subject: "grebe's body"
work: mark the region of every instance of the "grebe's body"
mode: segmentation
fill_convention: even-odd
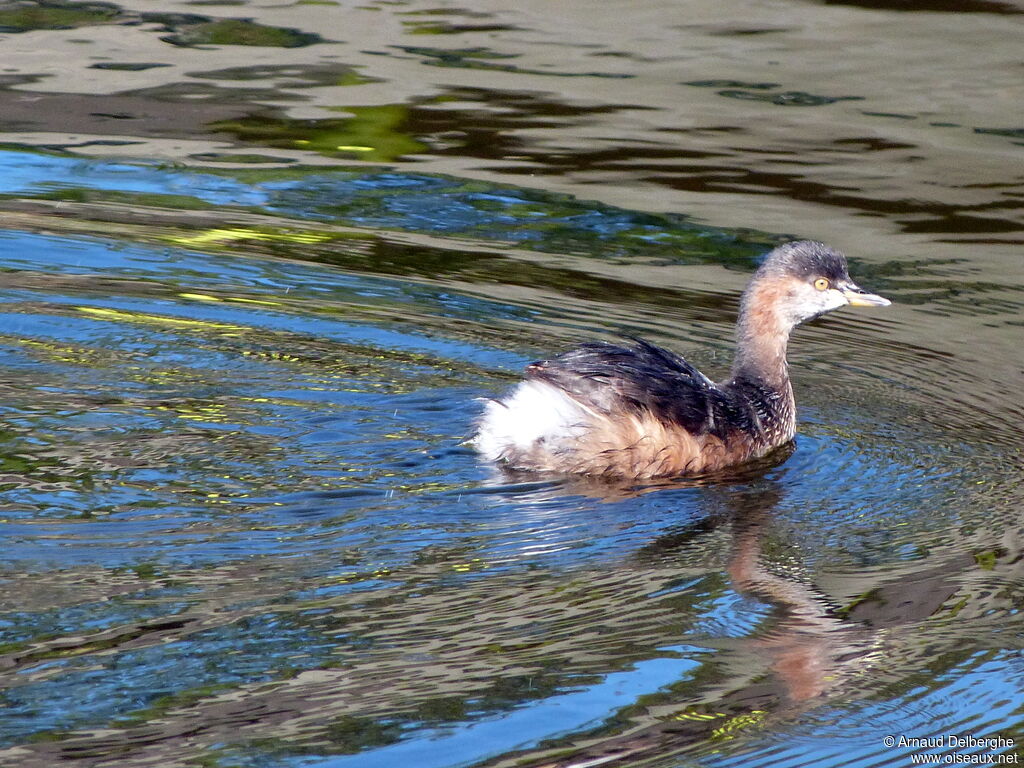
[[[716,384],[676,354],[639,340],[632,346],[586,343],[550,360],[531,364],[526,370],[527,378],[504,399],[488,401],[473,443],[486,458],[519,469],[641,478],[707,473],[763,456],[790,441],[795,433],[795,404],[786,361],[788,335],[797,324],[847,304],[884,306],[890,302],[857,287],[849,277],[844,256],[820,243],[802,241],[778,247],[765,258],[743,295],[737,327],[737,353],[730,377]]]
[[[679,356],[641,340],[631,348],[599,343],[584,344],[551,360],[527,367],[528,378],[505,400],[488,402],[475,443],[484,455],[517,468],[642,478],[710,472],[763,455],[793,438],[796,429],[793,395],[788,379],[772,384],[742,373],[721,384],[714,383]]]

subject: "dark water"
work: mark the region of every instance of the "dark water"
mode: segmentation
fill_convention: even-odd
[[[653,766],[904,766],[917,754],[1018,759],[1024,732],[1021,404],[1024,291],[1018,7],[1011,3],[932,4],[792,3],[721,9],[648,2],[629,12],[583,3],[496,8],[414,4],[172,5],[152,10],[101,3],[29,3],[0,7],[0,534],[0,766],[24,766]],[[728,369],[737,294],[764,251],[791,235],[823,238],[849,252],[854,278],[895,301],[887,310],[846,310],[798,330],[790,356],[800,410],[797,445],[762,464],[715,478],[641,485],[498,473],[464,447],[482,398],[507,388],[525,363],[582,339],[637,334],[675,348],[713,375]]]

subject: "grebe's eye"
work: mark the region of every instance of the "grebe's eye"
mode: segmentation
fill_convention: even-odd
[[[825,278],[817,278],[813,284],[816,290],[821,291],[827,290],[830,286],[830,281]]]

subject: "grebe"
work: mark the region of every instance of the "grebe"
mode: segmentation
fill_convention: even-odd
[[[550,360],[532,363],[526,369],[526,378],[505,398],[487,401],[472,442],[483,457],[515,469],[621,477],[637,479],[707,473],[762,456],[790,441],[795,435],[795,406],[786,357],[788,337],[796,325],[848,304],[858,306],[887,306],[889,300],[859,288],[850,278],[845,256],[820,242],[800,241],[779,246],[769,253],[743,292],[737,324],[735,360],[729,378],[716,384],[678,355],[638,339],[628,347],[602,342],[584,343]]]

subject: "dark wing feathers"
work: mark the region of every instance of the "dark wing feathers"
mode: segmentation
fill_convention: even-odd
[[[554,385],[585,406],[604,414],[649,412],[664,423],[679,424],[693,434],[712,434],[724,438],[729,431],[750,426],[749,410],[738,405],[731,394],[719,388],[692,365],[676,354],[641,340],[635,340],[635,346],[627,347],[602,342],[582,344],[550,360],[534,363],[527,367],[527,376]]]

